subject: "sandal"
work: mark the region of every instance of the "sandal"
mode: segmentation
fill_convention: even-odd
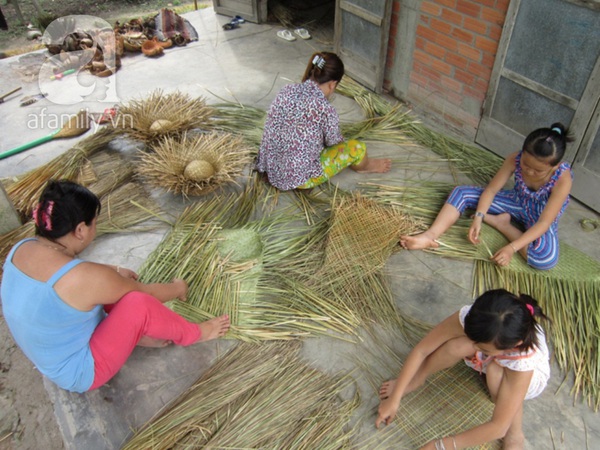
[[[277,32],[277,36],[285,40],[290,41],[295,41],[296,39],[289,30],[281,30]]]
[[[227,31],[227,30],[231,30],[239,27],[239,23],[236,21],[232,20],[232,21],[223,25],[222,28]]]
[[[311,39],[311,36],[309,32],[304,28],[299,28],[294,30],[294,33],[300,37],[301,38],[305,40]]]

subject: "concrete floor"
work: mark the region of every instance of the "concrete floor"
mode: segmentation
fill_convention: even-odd
[[[288,42],[277,37],[278,25],[245,23],[238,29],[225,32],[220,28],[229,18],[216,15],[211,8],[185,14],[199,33],[200,40],[185,47],[167,50],[161,59],[149,59],[141,55],[124,57],[122,68],[107,89],[100,79],[90,102],[56,106],[46,99],[26,108],[19,108],[16,101],[2,105],[3,113],[0,119],[0,152],[49,133],[53,129],[50,123],[24,130],[23,124],[42,113],[73,113],[82,106],[98,112],[115,102],[143,97],[156,88],[172,91],[178,89],[193,96],[205,96],[210,103],[232,100],[266,109],[280,88],[291,81],[298,81],[312,52],[331,48],[315,40]],[[104,388],[82,395],[67,393],[46,382],[46,388],[52,401],[67,449],[117,449],[134,429],[152,417],[158,409],[179,395],[208,368],[214,358],[228,349],[234,342],[222,340],[188,348],[138,349],[117,376]],[[433,323],[451,314],[470,300],[472,263],[445,259],[418,251],[396,253],[388,264],[397,305],[409,314]],[[600,422],[594,412],[568,395],[570,381],[565,382],[555,366],[551,383],[542,396],[525,404],[524,429],[529,449],[571,449],[600,448]],[[124,266],[136,270],[162,239],[163,231],[102,237],[85,253],[84,258]],[[561,239],[600,261],[599,231],[583,232],[578,220],[599,216],[574,201],[560,223]],[[0,177],[18,174],[45,163],[75,143],[73,139],[68,141],[54,141],[0,162]],[[342,356],[350,346],[334,339],[321,338],[305,341],[304,356],[322,370],[333,373],[350,366]],[[421,175],[396,165],[390,173],[378,176],[359,175],[348,171],[333,180],[343,189],[354,189],[360,181],[389,181]],[[352,121],[361,118],[360,109],[350,100],[337,94],[333,102],[344,121]],[[2,91],[10,89],[18,57],[0,61]],[[370,146],[371,155],[400,155],[408,150],[400,146],[377,143]],[[66,95],[78,80],[68,77],[50,87]],[[372,393],[365,392],[363,414],[370,414],[377,402]],[[40,91],[37,82],[23,83],[23,96]],[[182,206],[180,199],[165,195],[161,201],[175,208]],[[374,427],[362,427],[361,433],[375,433]],[[107,101],[102,102],[105,92],[109,93]]]

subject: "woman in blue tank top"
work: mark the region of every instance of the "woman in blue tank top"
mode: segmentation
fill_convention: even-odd
[[[82,261],[75,256],[89,246],[96,234],[96,223],[100,208],[99,199],[85,187],[68,181],[50,181],[44,190],[33,214],[37,237],[23,240],[11,250],[4,265],[1,289],[3,314],[16,343],[43,374],[63,389],[81,392],[100,387],[116,374],[126,361],[136,345],[159,347],[172,343],[185,346],[223,336],[229,328],[229,318],[224,315],[199,324],[188,322],[162,304],[176,298],[184,301],[188,290],[185,280],[177,279],[170,283],[141,284],[133,271],[115,266]]]

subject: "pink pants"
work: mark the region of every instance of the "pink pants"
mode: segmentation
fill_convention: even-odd
[[[90,340],[90,347],[94,360],[95,377],[90,390],[98,388],[110,380],[123,366],[142,336],[146,336],[157,339],[169,340],[178,345],[186,346],[197,342],[201,336],[199,325],[189,322],[165,306],[157,299],[151,295],[140,292],[130,292],[115,304],[105,306],[108,315],[96,328]]]

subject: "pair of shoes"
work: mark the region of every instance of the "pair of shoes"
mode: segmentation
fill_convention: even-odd
[[[245,23],[245,19],[238,15],[236,15],[231,21],[223,25],[223,29],[226,30],[231,30],[235,28],[238,28],[240,24]]]
[[[288,30],[281,30],[277,32],[277,36],[285,40],[290,41],[295,41],[296,37]],[[307,30],[303,28],[299,28],[294,30],[294,33],[301,38],[306,40],[311,38],[311,36]]]

